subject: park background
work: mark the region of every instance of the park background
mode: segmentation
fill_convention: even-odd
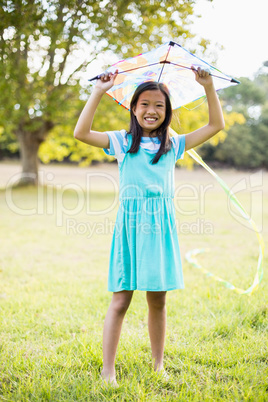
[[[267,340],[267,296],[265,276],[258,290],[250,297],[232,292],[193,268],[184,260],[185,291],[172,291],[168,296],[168,323],[166,347],[166,369],[172,378],[166,384],[151,370],[149,341],[146,320],[147,308],[143,292],[136,292],[125,321],[117,359],[120,387],[116,390],[101,388],[100,378],[102,325],[111,295],[106,291],[110,245],[118,204],[118,163],[99,149],[77,142],[73,136],[74,125],[92,88],[86,80],[102,71],[112,62],[155,48],[159,44],[172,39],[241,81],[240,85],[219,92],[226,123],[225,129],[197,150],[233,190],[258,227],[266,242],[268,183],[267,167],[268,139],[268,54],[264,45],[266,5],[264,1],[255,1],[254,8],[242,1],[191,1],[187,2],[153,1],[134,2],[128,1],[73,2],[37,1],[5,1],[0,11],[0,199],[1,222],[0,311],[1,316],[0,395],[3,400],[124,400],[128,401],[181,400],[241,400],[264,401],[268,399]],[[258,241],[252,229],[232,208],[226,195],[212,177],[187,156],[175,168],[176,210],[182,255],[192,248],[207,247],[211,250],[199,257],[202,265],[212,272],[245,289],[250,286],[256,271],[258,255]],[[179,133],[185,133],[207,123],[207,104],[201,100],[176,111],[172,127]],[[103,99],[93,127],[101,131],[128,127],[128,114],[107,96]]]

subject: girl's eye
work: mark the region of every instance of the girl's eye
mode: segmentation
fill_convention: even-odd
[[[141,105],[147,106],[147,103],[141,103]]]
[[[157,105],[157,107],[164,107],[162,106],[164,105],[161,104]]]

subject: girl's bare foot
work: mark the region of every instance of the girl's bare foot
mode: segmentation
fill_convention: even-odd
[[[104,384],[108,385],[112,385],[114,387],[118,387],[118,384],[116,380],[115,374],[113,375],[108,374],[104,373],[104,370],[101,371],[101,376]]]
[[[160,369],[162,370],[156,370],[156,371],[162,379],[162,380],[167,381],[169,381],[170,377],[170,375],[166,372],[164,368]]]

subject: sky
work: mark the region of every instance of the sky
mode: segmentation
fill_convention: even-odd
[[[195,14],[200,14],[202,18],[195,18],[191,28],[191,32],[210,40],[213,44],[217,43],[224,46],[224,50],[217,49],[217,56],[216,66],[225,73],[235,77],[239,77],[243,76],[253,78],[254,73],[262,66],[263,62],[268,60],[268,46],[267,42],[268,38],[268,0],[214,0],[212,3],[207,0],[197,0],[195,7]]]

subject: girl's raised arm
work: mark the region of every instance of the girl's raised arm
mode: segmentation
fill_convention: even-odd
[[[115,73],[103,74],[96,84],[94,89],[83,110],[79,118],[74,131],[74,137],[77,139],[90,145],[102,148],[110,148],[109,139],[107,134],[103,132],[92,131],[91,128],[93,121],[95,112],[100,101],[104,93],[108,90],[114,85],[114,81],[117,75],[117,70]]]
[[[185,151],[186,151],[201,144],[209,139],[223,129],[225,125],[221,106],[216,92],[214,86],[212,78],[207,71],[202,69],[199,67],[197,71],[193,69],[196,77],[197,82],[204,87],[206,93],[208,104],[209,116],[209,120],[208,124],[190,133],[185,135]]]

